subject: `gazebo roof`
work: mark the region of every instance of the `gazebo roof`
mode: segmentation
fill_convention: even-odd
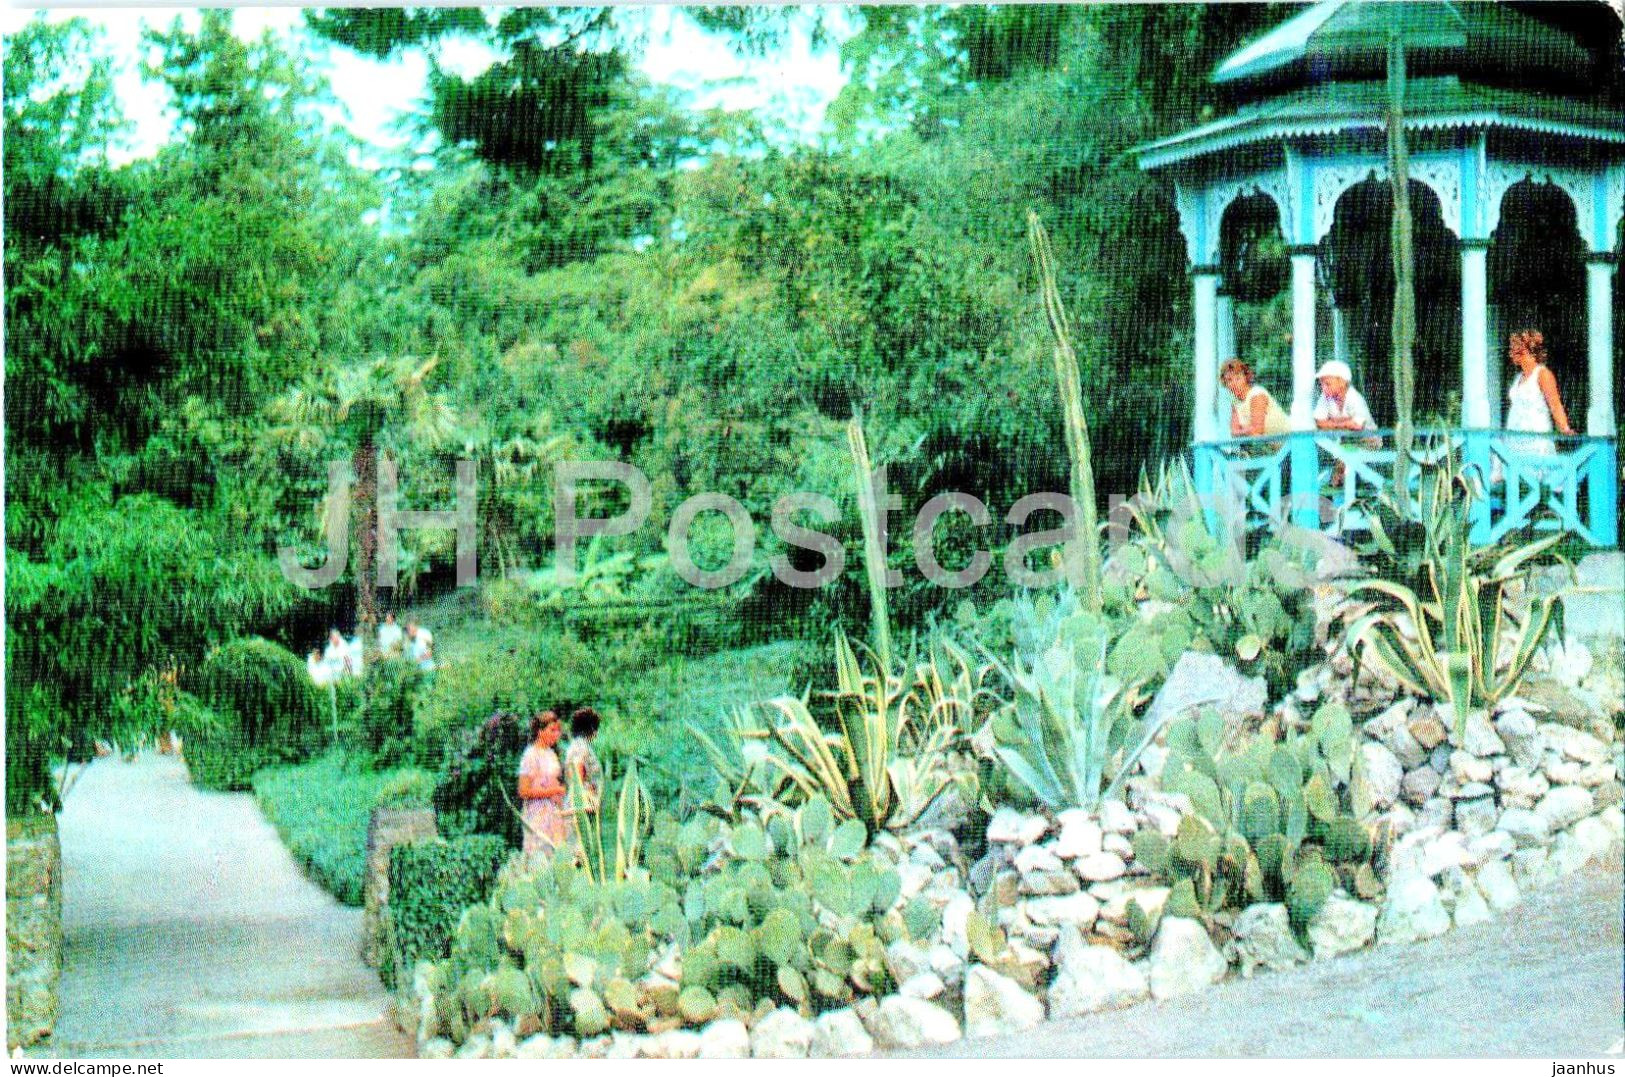
[[[1625,143],[1625,110],[1602,89],[1608,78],[1595,47],[1601,19],[1613,20],[1605,5],[1550,4],[1551,13],[1535,19],[1508,3],[1472,0],[1321,0],[1224,58],[1209,79],[1236,108],[1230,115],[1136,148],[1143,168],[1150,169],[1257,143],[1382,129],[1387,105],[1386,76],[1389,43],[1396,33],[1403,42],[1406,56],[1405,127],[1410,131],[1503,129],[1618,146]],[[1578,41],[1553,22],[1576,29],[1592,46]]]
[[[1290,81],[1383,77],[1390,37],[1397,33],[1420,67],[1436,72],[1474,73],[1492,82],[1530,89],[1584,83],[1594,62],[1590,54],[1566,34],[1503,3],[1480,0],[1324,0],[1232,53],[1215,68],[1210,80],[1217,84]]]
[[[1335,82],[1315,85],[1245,106],[1229,116],[1139,147],[1142,167],[1148,169],[1251,144],[1287,138],[1315,137],[1362,130],[1382,131],[1387,103],[1386,85],[1374,82]],[[1449,76],[1409,81],[1405,96],[1405,128],[1410,131],[1497,127],[1625,145],[1625,116],[1616,109],[1553,96],[1467,84]]]

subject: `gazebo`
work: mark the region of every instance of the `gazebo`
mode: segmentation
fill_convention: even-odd
[[[1363,498],[1391,481],[1392,445],[1388,430],[1372,438],[1316,429],[1312,417],[1317,365],[1334,356],[1371,368],[1387,355],[1349,355],[1344,304],[1362,298],[1324,294],[1341,204],[1356,187],[1387,188],[1387,56],[1395,33],[1404,47],[1407,70],[1403,104],[1413,205],[1437,216],[1459,266],[1459,411],[1444,429],[1419,428],[1421,452],[1459,452],[1491,485],[1473,529],[1476,542],[1490,541],[1524,526],[1564,527],[1595,546],[1617,546],[1619,473],[1613,292],[1625,195],[1625,107],[1598,92],[1620,26],[1604,4],[1578,39],[1565,26],[1502,3],[1323,0],[1226,57],[1209,76],[1216,96],[1231,103],[1230,114],[1138,148],[1140,167],[1170,177],[1191,267],[1194,318],[1192,446],[1198,484],[1205,491],[1229,490],[1242,500],[1250,521],[1283,520],[1330,530],[1358,529]],[[1586,405],[1571,421],[1584,437],[1549,436],[1549,446],[1509,437],[1501,429],[1501,377],[1508,325],[1498,316],[1516,281],[1492,281],[1489,253],[1509,229],[1521,226],[1502,207],[1533,198],[1566,200],[1551,231],[1577,230],[1567,245],[1584,264],[1584,378],[1570,377],[1563,392]],[[1237,266],[1221,237],[1238,202],[1266,197],[1290,261],[1290,437],[1231,440],[1216,371],[1236,350],[1235,309],[1227,285]],[[1371,397],[1376,416],[1392,415],[1392,401]],[[1419,305],[1419,323],[1442,313]],[[1613,33],[1599,50],[1596,33]]]

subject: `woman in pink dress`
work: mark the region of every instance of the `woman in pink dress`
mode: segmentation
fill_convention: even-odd
[[[519,765],[518,793],[521,800],[524,826],[523,851],[527,856],[538,853],[550,854],[563,846],[568,836],[564,811],[565,790],[562,767],[554,748],[561,736],[561,724],[553,710],[534,714],[531,724],[532,743],[526,748]]]

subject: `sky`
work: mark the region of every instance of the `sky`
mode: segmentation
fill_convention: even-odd
[[[721,38],[705,33],[672,6],[654,6],[639,10],[649,29],[640,68],[653,80],[688,92],[694,108],[767,111],[804,139],[811,139],[821,127],[825,109],[845,82],[833,45],[814,50],[805,27],[795,25],[782,52],[766,58],[739,58]],[[369,147],[381,152],[404,146],[407,136],[393,129],[396,121],[426,95],[427,57],[415,49],[385,63],[319,40],[305,31],[298,7],[234,7],[235,32],[246,40],[268,31],[298,43],[296,47],[329,82],[341,108],[328,119],[344,126]],[[120,59],[115,85],[122,111],[133,127],[124,144],[109,155],[115,163],[150,155],[168,139],[174,115],[168,111],[168,90],[140,78],[136,41],[143,25],[165,27],[178,17],[195,26],[197,8],[112,6],[46,8],[51,19],[79,16],[102,28],[106,47]],[[469,77],[485,69],[495,56],[481,42],[454,38],[436,46],[441,67]],[[9,5],[0,9],[0,34],[13,32],[35,14],[35,9]],[[383,153],[363,152],[355,163],[374,167],[383,160]]]

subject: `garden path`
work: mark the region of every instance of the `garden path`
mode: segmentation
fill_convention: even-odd
[[[1307,1058],[1528,1057],[1562,1059],[1618,1054],[1622,1051],[1622,877],[1618,855],[1527,897],[1524,903],[1490,921],[1412,945],[1380,947],[1287,971],[1231,981],[1197,995],[1049,1024],[1016,1036],[965,1041],[919,1055],[998,1057],[1244,1057]]]
[[[77,1057],[408,1057],[413,1046],[384,1015],[388,999],[374,972],[358,959],[361,910],[345,907],[304,877],[249,795],[203,792],[189,784],[183,763],[146,753],[131,763],[106,758],[91,765],[68,794],[60,820],[63,858],[65,957],[60,1016],[53,1038],[33,1053]]]

